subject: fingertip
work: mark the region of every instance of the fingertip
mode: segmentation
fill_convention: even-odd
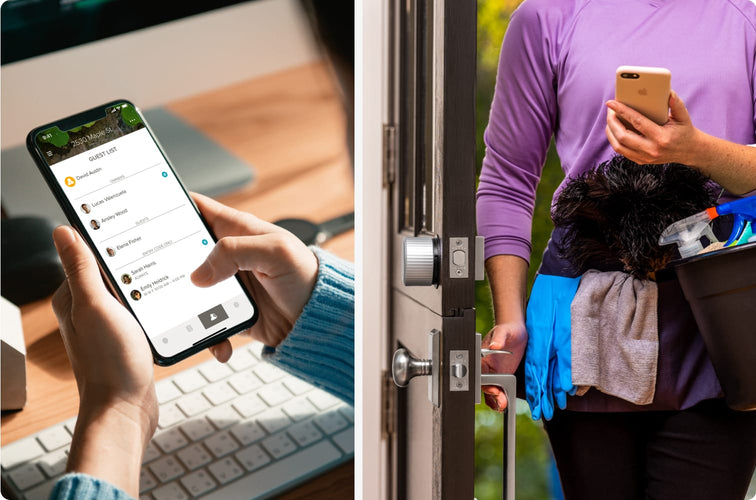
[[[59,253],[65,250],[73,244],[74,244],[76,240],[76,236],[74,230],[70,226],[62,225],[55,228],[52,234],[55,246]]]
[[[232,355],[233,351],[232,345],[227,338],[219,343],[209,347],[211,353],[219,362],[224,363],[228,362]]]
[[[669,107],[672,108],[674,104],[674,106],[681,109],[685,108],[685,104],[683,100],[676,92],[672,91],[670,91],[670,96]]]
[[[199,266],[196,270],[191,273],[190,278],[193,284],[199,287],[206,287],[210,285],[210,281],[212,277],[212,271],[206,260],[204,263]]]
[[[199,205],[207,205],[207,203],[208,197],[197,192],[191,191],[190,190],[190,195],[195,202]]]
[[[503,333],[495,328],[483,339],[482,347],[494,350],[498,350],[502,348],[503,342],[499,339],[499,335]]]
[[[484,400],[487,406],[493,410],[495,411],[499,411],[498,405],[498,401],[497,400],[492,394],[484,393]]]

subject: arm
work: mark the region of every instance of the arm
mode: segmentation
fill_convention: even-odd
[[[496,86],[487,127],[484,134],[486,153],[483,160],[477,194],[477,232],[485,237],[485,259],[498,255],[516,255],[529,262],[531,248],[531,230],[536,191],[556,123],[557,107],[553,70],[556,53],[555,44],[551,43],[547,27],[541,24],[549,8],[536,2],[524,2],[513,14],[503,41],[497,73]]]
[[[68,227],[58,227],[53,234],[67,278],[53,297],[53,307],[59,322],[61,334],[76,380],[80,398],[79,412],[67,464],[67,471],[85,474],[68,475],[56,484],[52,498],[82,498],[118,498],[126,494],[138,497],[142,454],[157,425],[158,409],[153,380],[152,356],[141,329],[136,321],[106,289],[94,258],[81,237]]]
[[[486,149],[477,196],[478,233],[486,237],[486,265],[493,297],[495,324],[484,340],[482,345],[511,351],[515,355],[490,355],[482,361],[485,368],[489,372],[513,373],[522,359],[528,338],[525,326],[524,306],[526,295],[526,276],[531,249],[531,229],[536,190],[556,121],[557,107],[554,70],[558,49],[549,30],[549,16],[559,16],[545,3],[525,2],[513,15],[502,46],[495,93],[488,126],[485,135]],[[500,410],[506,406],[506,396],[497,388],[489,387],[484,389],[487,405]]]
[[[692,123],[684,102],[672,91],[669,102],[670,110],[669,120],[661,127],[636,111],[623,104],[613,100],[606,102],[608,107],[606,133],[613,148],[620,154],[640,164],[680,163],[696,168],[732,193],[743,194],[756,189],[756,148],[733,143],[710,135],[696,128]],[[633,132],[624,126],[618,117],[622,118],[632,125],[640,134]]]
[[[107,481],[137,498],[139,491],[139,480],[143,453],[154,431],[154,426],[143,418],[140,409],[116,403],[101,410],[84,401],[78,416],[74,434],[76,437],[72,443],[67,463],[67,471],[84,473]]]
[[[483,358],[482,365],[486,372],[503,373],[514,373],[522,359],[527,345],[528,336],[525,326],[525,308],[526,282],[528,263],[522,258],[511,255],[497,255],[486,260],[486,268],[490,283],[495,314],[495,327],[485,336],[481,347],[495,349],[505,349],[511,351],[513,355],[491,355]],[[487,404],[494,409],[503,410],[507,405],[506,395],[496,387],[489,387],[484,390]]]
[[[486,260],[486,270],[492,281],[491,286],[492,297],[495,310],[495,320],[497,325],[506,323],[525,324],[526,282],[528,264],[524,259],[510,255],[499,255]]]

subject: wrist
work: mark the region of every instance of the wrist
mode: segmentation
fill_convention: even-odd
[[[138,497],[141,462],[144,450],[152,435],[156,426],[156,415],[151,411],[123,401],[112,401],[106,404],[99,399],[95,401],[82,398],[67,465],[67,472],[81,472],[104,480],[127,492],[133,496]]]
[[[710,162],[710,153],[712,149],[710,144],[713,137],[694,127],[691,139],[688,145],[681,153],[681,157],[678,163],[700,169],[705,169],[706,165]]]
[[[493,299],[494,311],[494,321],[495,325],[523,325],[524,329],[526,318],[526,294],[520,287],[509,291],[505,294],[499,294]]]
[[[528,334],[524,317],[522,320],[517,320],[502,322],[496,322],[493,329],[503,330],[505,334],[506,343],[512,347],[519,345],[526,345],[528,340]]]
[[[525,325],[525,311],[523,302],[519,298],[508,301],[500,301],[494,304],[494,322],[496,326],[501,325]]]
[[[110,389],[87,388],[80,392],[79,420],[90,422],[100,421],[128,425],[139,431],[145,444],[152,436],[157,426],[159,411],[154,384],[150,384],[139,394],[134,394],[127,397],[115,395]]]
[[[112,434],[114,439],[102,441],[105,446],[111,444],[132,450],[136,447],[143,449],[147,444],[154,433],[157,426],[158,415],[156,401],[154,411],[149,407],[152,403],[148,403],[145,407],[122,400],[113,400],[106,402],[100,399],[96,401],[82,397],[77,420],[75,434],[80,432],[85,433],[88,437]],[[138,457],[141,461],[141,452]]]
[[[490,284],[496,324],[515,323],[524,323],[525,319],[526,293],[527,289],[526,282],[528,263],[520,257],[512,255],[498,255],[490,258],[485,262]]]

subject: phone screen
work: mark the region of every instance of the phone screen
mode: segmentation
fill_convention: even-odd
[[[256,317],[255,305],[235,276],[208,288],[196,287],[188,277],[204,260],[215,244],[213,237],[134,106],[126,101],[105,106],[103,118],[65,130],[56,125],[33,132],[37,153],[48,167],[48,183],[53,178],[68,203],[69,218],[74,213],[103,267],[144,330],[154,350],[160,358],[183,358],[205,346],[209,337],[222,338],[250,326]]]

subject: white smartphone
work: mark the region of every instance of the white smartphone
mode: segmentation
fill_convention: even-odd
[[[216,241],[208,226],[169,163],[138,109],[129,101],[117,100],[34,129],[27,136],[27,146],[50,188],[72,224],[88,243],[113,291],[138,320],[148,338],[156,364],[170,365],[254,324],[258,316],[258,307],[236,276],[208,288],[201,288],[192,284],[189,276],[206,258]]]
[[[671,89],[671,72],[667,68],[635,66],[620,66],[616,71],[615,94],[616,100],[634,109],[661,126],[668,121],[668,106]]]

